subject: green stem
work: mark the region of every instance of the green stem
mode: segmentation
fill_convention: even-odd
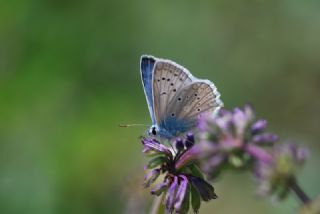
[[[163,194],[162,194],[159,196],[154,198],[154,200],[151,207],[150,214],[159,214],[164,213],[164,205],[163,207],[162,202]]]
[[[294,179],[292,183],[291,184],[291,189],[304,204],[306,204],[310,203],[311,199],[309,197],[302,189],[298,184],[296,180]]]

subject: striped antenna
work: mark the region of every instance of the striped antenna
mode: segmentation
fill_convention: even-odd
[[[119,127],[126,128],[126,127],[139,126],[144,126],[149,127],[149,125],[143,124],[120,124]]]

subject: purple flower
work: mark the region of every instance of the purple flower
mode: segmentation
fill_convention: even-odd
[[[165,205],[168,212],[171,213],[173,212],[175,199],[177,195],[177,190],[179,187],[178,185],[179,181],[177,176],[174,176],[173,178],[173,182],[172,182],[170,187],[167,192],[165,201]]]
[[[157,179],[160,174],[160,169],[154,169],[148,173],[145,177],[144,182],[144,186],[146,187],[150,187],[151,184]]]
[[[157,140],[149,138],[143,138],[142,143],[144,146],[143,152],[152,157],[144,169],[149,170],[149,171],[145,177],[144,186],[148,187],[152,186],[151,190],[151,194],[158,196],[164,193],[165,197],[164,203],[167,211],[170,213],[174,212],[183,214],[188,212],[190,205],[190,200],[193,211],[197,213],[201,204],[201,200],[206,201],[217,198],[213,188],[209,183],[204,180],[203,175],[199,168],[197,167],[196,162],[204,147],[198,147],[194,145],[195,141],[195,137],[192,133],[188,133],[185,139],[177,138],[174,143],[175,148],[169,148],[164,145],[159,143]],[[163,181],[156,181],[162,176]]]
[[[177,213],[187,213],[187,212],[189,208],[189,197],[190,191],[188,178],[184,175],[180,175],[181,181],[179,188],[177,191],[176,198],[175,202],[174,207]]]
[[[272,146],[278,139],[277,135],[271,133],[265,132],[267,125],[267,121],[263,119],[256,120],[254,111],[251,106],[247,105],[242,109],[236,107],[232,112],[222,108],[217,115],[205,115],[200,118],[198,127],[199,129],[200,142],[199,147],[205,147],[206,154],[204,154],[203,169],[213,178],[219,175],[224,166],[230,166],[231,168],[244,169],[251,167],[256,159],[271,159],[270,155],[260,147],[267,146]]]
[[[302,146],[298,146],[294,144],[290,143],[286,143],[274,147],[271,154],[272,156],[272,160],[262,160],[257,163],[256,170],[255,174],[258,179],[259,185],[258,194],[261,196],[276,195],[278,199],[284,199],[288,194],[292,186],[295,182],[295,176],[299,171],[308,157],[309,153],[306,147]]]
[[[162,183],[157,184],[151,191],[152,196],[153,195],[157,195],[158,196],[169,187],[170,183],[170,179],[168,178],[164,179],[164,182]]]
[[[144,148],[143,152],[149,155],[152,155],[156,153],[161,153],[169,155],[171,155],[171,151],[167,147],[162,144],[161,144],[155,139],[149,138],[151,139],[145,138],[142,141],[143,146],[144,144]]]

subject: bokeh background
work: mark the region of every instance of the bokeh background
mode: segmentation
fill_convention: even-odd
[[[280,135],[283,140],[294,139],[311,147],[311,158],[299,178],[301,185],[312,198],[320,192],[320,157],[320,58],[320,2],[315,0],[306,1],[288,0],[251,1],[247,0],[235,1],[216,0],[194,1],[159,1],[139,0],[133,1],[97,0],[85,1],[65,0],[1,1],[0,12],[0,213],[48,214],[65,213],[144,213],[148,208],[151,197],[142,187],[143,166],[145,162],[138,137],[145,132],[145,127],[119,128],[119,123],[151,123],[141,83],[139,71],[139,59],[143,53],[171,59],[189,68],[195,76],[212,80],[219,89],[226,107],[232,108],[249,102],[255,106],[258,116],[269,120],[270,129]],[[275,203],[270,200],[257,200],[254,196],[256,185],[251,174],[226,173],[214,184],[220,199],[203,205],[200,213],[294,213],[299,206],[297,199],[292,196],[284,203]]]

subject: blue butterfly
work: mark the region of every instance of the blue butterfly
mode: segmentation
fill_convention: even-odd
[[[220,95],[213,83],[208,80],[203,80],[195,78],[187,69],[170,60],[162,59],[147,55],[143,55],[140,62],[142,83],[147,101],[149,110],[153,124],[149,130],[150,135],[158,136],[169,139],[178,136],[179,134],[190,130],[196,126],[198,119],[203,113],[211,112],[215,112],[224,105],[220,99]]]

